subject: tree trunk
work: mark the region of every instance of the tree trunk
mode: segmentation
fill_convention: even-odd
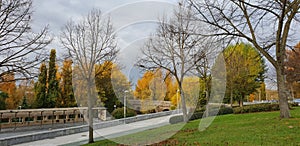
[[[293,101],[295,97],[293,86],[293,83],[290,84],[292,84],[290,88],[291,88],[291,92],[290,90],[291,94]]]
[[[91,94],[92,87],[88,86],[88,90],[87,88],[88,94],[88,117],[89,133],[89,143],[94,143],[93,134],[93,109],[92,111],[93,105],[93,101],[92,92]],[[88,84],[90,84],[89,82]]]
[[[233,105],[233,94],[231,89],[230,96],[230,104],[232,108]]]
[[[239,106],[242,107],[243,107],[243,100],[245,96],[243,93],[240,97],[239,102]]]
[[[188,122],[187,108],[186,105],[184,94],[183,90],[181,85],[179,85],[180,93],[182,108],[184,122]]]
[[[243,100],[241,98],[239,101],[239,106],[242,107],[243,107]]]
[[[285,79],[283,73],[281,69],[276,69],[277,77],[277,84],[279,99],[280,114],[280,118],[290,118],[291,116],[289,111],[288,98],[288,91],[286,87]]]

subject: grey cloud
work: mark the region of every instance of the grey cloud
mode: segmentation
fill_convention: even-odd
[[[57,50],[58,56],[62,56],[63,52],[65,52],[61,47],[58,40],[62,27],[71,19],[77,20],[87,15],[88,12],[94,8],[99,9],[109,16],[110,16],[118,37],[119,39],[119,48],[121,49],[120,60],[124,66],[126,64],[126,72],[130,72],[129,70],[135,62],[144,40],[140,40],[141,38],[145,38],[155,31],[157,19],[163,15],[168,14],[172,12],[177,0],[152,0],[154,1],[146,0],[97,0],[33,0],[34,9],[33,22],[32,24],[34,31],[38,31],[45,26],[48,25],[53,36],[54,40],[48,48],[56,48]],[[135,44],[129,44],[133,42]]]

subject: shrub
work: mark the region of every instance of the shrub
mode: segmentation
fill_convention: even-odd
[[[139,111],[143,114],[147,114],[156,113],[156,110],[154,109],[147,109],[149,110],[145,110]]]
[[[183,116],[184,115],[176,115],[178,116],[174,116],[169,119],[169,123],[172,124],[174,124],[179,123],[184,121]]]
[[[197,107],[194,112],[204,112],[205,111],[205,107]]]
[[[247,113],[262,112],[271,111],[275,111],[279,110],[279,105],[277,104],[257,104],[253,105],[249,105],[242,107],[237,107],[233,109],[233,113],[236,114]]]
[[[292,102],[291,104],[290,102],[290,107],[295,107],[299,106],[299,104],[294,102]]]
[[[205,112],[194,112],[191,116],[189,120],[192,121],[192,120],[201,119],[204,113]]]
[[[214,109],[210,111],[209,110],[210,115],[212,114],[216,114],[217,112],[217,116],[218,115],[232,114],[233,113],[233,109],[230,107],[225,107],[223,106],[219,109]],[[199,110],[201,111],[197,111],[192,114],[194,115],[191,115],[190,120],[202,119],[200,118],[202,118],[205,111],[206,110]]]
[[[175,110],[176,108],[177,107],[173,105],[169,108],[172,110]]]
[[[223,107],[222,109],[221,107],[218,113],[218,115],[232,114],[233,113],[233,109],[230,107]]]
[[[124,108],[118,108],[116,109],[112,112],[112,116],[116,119],[120,119],[124,117]],[[134,110],[126,108],[126,117],[132,117],[137,115],[137,114]]]

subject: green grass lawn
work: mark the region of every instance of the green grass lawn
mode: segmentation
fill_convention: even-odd
[[[154,145],[229,145],[239,146],[242,145],[268,145],[272,146],[275,145],[300,145],[300,108],[296,108],[290,112],[294,118],[286,119],[279,119],[279,112],[270,112],[246,114],[233,115],[235,114],[225,115],[216,117],[213,122],[205,131],[201,132],[198,130],[199,120],[192,121],[188,123],[182,128],[183,124],[178,124],[170,125],[155,129],[148,130],[141,132],[117,138],[111,140],[114,141],[106,140],[98,141],[94,144],[90,144],[89,146],[108,145],[120,145],[116,142],[120,143],[124,142],[128,145],[144,145],[155,140],[160,141],[167,138],[168,139]],[[177,133],[169,138],[167,136],[173,133]],[[179,132],[175,132],[180,128]]]

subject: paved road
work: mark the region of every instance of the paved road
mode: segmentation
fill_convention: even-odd
[[[169,123],[169,118],[175,115],[171,115],[169,116],[161,117],[132,123],[128,124],[125,124],[111,127],[94,130],[94,134],[95,140],[97,140],[104,139],[104,137],[109,138],[107,137],[111,138],[120,136],[150,129],[166,125],[170,124]],[[83,132],[81,133],[73,134],[71,135],[58,137],[51,139],[46,139],[27,143],[23,143],[16,146],[50,146],[63,145],[67,145],[74,146],[84,144],[88,142],[88,132]]]
[[[52,127],[51,125],[43,125],[43,127],[36,126],[24,127],[18,127],[14,132],[13,128],[7,129],[2,129],[0,133],[0,138],[15,136],[27,134],[32,133],[43,132],[52,131],[50,130],[65,128],[77,126],[86,125],[85,123],[77,123],[73,124],[73,123],[71,124],[56,124]]]

